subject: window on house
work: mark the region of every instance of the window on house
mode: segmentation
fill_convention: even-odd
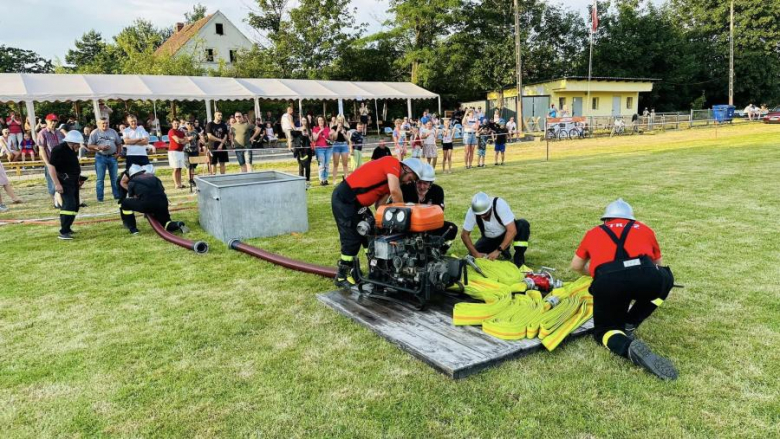
[[[219,23],[216,23],[216,34],[219,35],[224,35],[224,29],[223,24]]]
[[[592,110],[598,110],[599,106],[599,99],[598,97],[594,97],[593,99],[592,97]]]
[[[559,107],[558,105],[559,110],[562,110],[566,105],[566,99],[565,97],[561,97],[560,99],[559,97]]]
[[[627,97],[626,102],[626,109],[633,109],[633,97]]]
[[[233,63],[236,61],[236,51],[234,50],[230,50],[229,53],[229,60],[232,64]]]
[[[209,62],[214,62],[214,49],[206,49],[206,61]]]

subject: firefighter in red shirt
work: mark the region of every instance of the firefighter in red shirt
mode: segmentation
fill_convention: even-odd
[[[668,267],[663,267],[661,252],[653,230],[644,224],[635,220],[631,206],[621,198],[608,205],[602,218],[603,224],[588,231],[576,252],[571,264],[572,269],[583,274],[588,274],[594,278],[590,291],[594,299],[594,338],[614,353],[626,358],[662,379],[677,379],[677,372],[671,361],[653,353],[646,344],[634,337],[634,331],[667,297],[674,284],[673,274]],[[633,300],[635,305],[628,308]]]
[[[373,205],[378,206],[385,203],[391,195],[394,200],[403,201],[401,185],[416,181],[421,173],[423,165],[419,159],[413,158],[401,161],[390,155],[370,162],[359,167],[337,186],[332,195],[332,211],[338,228],[341,246],[341,255],[338,265],[338,271],[335,282],[338,287],[346,289],[350,288],[356,283],[351,273],[356,257],[364,239],[357,231],[357,225],[363,218],[367,208]]]

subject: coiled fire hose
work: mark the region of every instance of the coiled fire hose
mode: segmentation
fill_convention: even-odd
[[[527,285],[523,282],[507,285],[496,280],[484,277],[471,267],[467,267],[469,284],[465,286],[465,292],[475,299],[481,300],[485,303],[457,303],[453,311],[453,324],[458,325],[482,325],[483,330],[492,336],[507,340],[539,338],[548,350],[553,350],[572,332],[592,317],[593,301],[587,290],[592,280],[590,277],[583,277],[554,290],[544,299],[539,291],[532,290],[526,291]],[[510,262],[499,261],[477,260],[476,263],[482,274],[508,281],[522,280],[523,271],[519,270]]]

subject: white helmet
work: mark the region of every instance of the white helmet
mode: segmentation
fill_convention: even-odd
[[[407,167],[419,178],[420,178],[423,172],[423,162],[416,158],[410,158],[402,161],[401,163]]]
[[[132,164],[128,171],[128,176],[132,178],[132,177],[141,172],[144,172],[152,174],[154,173],[154,169],[153,165],[149,164],[141,166],[137,164]]]
[[[490,210],[491,206],[492,200],[490,196],[483,192],[479,192],[473,196],[471,203],[471,208],[475,215],[480,215],[484,214]]]
[[[72,130],[68,132],[64,138],[64,141],[70,143],[77,143],[82,144],[84,143],[84,139],[83,134],[76,130]]]
[[[621,198],[608,204],[603,215],[602,214],[601,220],[612,218],[617,218],[624,219],[635,220],[632,207],[626,202]]]
[[[419,180],[429,182],[434,182],[435,180],[435,170],[432,165],[428,164],[429,163],[424,163],[423,166],[422,175],[420,175]]]

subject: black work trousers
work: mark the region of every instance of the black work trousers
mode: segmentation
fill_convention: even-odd
[[[58,174],[58,178],[63,189],[63,193],[60,194],[62,201],[60,209],[60,222],[61,226],[60,231],[61,234],[72,233],[71,227],[79,210],[80,203],[79,186],[78,178],[64,174]]]
[[[590,287],[590,292],[594,298],[594,328],[593,335],[596,341],[603,344],[616,354],[626,357],[631,340],[624,333],[627,324],[638,326],[657,309],[667,297],[674,283],[674,278],[670,268],[651,265],[632,267],[624,270],[601,275],[597,275]],[[635,301],[634,305],[629,309],[631,301]]]
[[[299,176],[304,176],[307,182],[310,182],[312,154],[306,154],[300,153],[296,155],[297,163],[298,161]]]
[[[365,244],[366,238],[360,235],[357,231],[357,224],[364,219],[365,214],[361,212],[363,208],[357,200],[356,195],[350,187],[345,182],[341,182],[333,192],[332,197],[332,212],[338,229],[341,248],[341,260],[346,261],[352,261],[359,251],[361,246]]]
[[[168,201],[166,196],[156,196],[155,197],[133,198],[126,198],[121,201],[121,217],[124,224],[128,229],[132,230],[137,228],[134,212],[144,213],[151,216],[166,228],[166,230],[171,231],[178,229],[178,227],[172,227],[171,219],[168,207]]]
[[[524,264],[524,254],[527,249],[530,236],[530,224],[526,219],[515,219],[515,225],[517,233],[513,241],[513,245],[515,253],[514,261],[518,266]],[[505,237],[505,233],[495,238],[488,238],[483,235],[474,245],[478,252],[488,254],[498,249]]]

